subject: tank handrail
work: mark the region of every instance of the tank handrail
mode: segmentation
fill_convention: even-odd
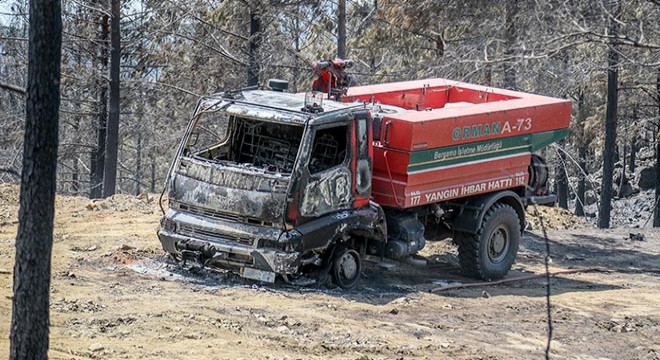
[[[393,180],[389,164],[388,156],[387,158],[388,151],[386,149],[383,154],[390,183],[393,197],[397,206],[401,207],[393,182]]]

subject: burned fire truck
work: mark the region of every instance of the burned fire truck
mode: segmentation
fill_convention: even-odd
[[[450,238],[458,245],[459,262],[465,274],[482,279],[498,279],[506,275],[516,257],[525,221],[525,207],[530,204],[553,203],[556,197],[547,191],[547,165],[535,152],[567,135],[572,105],[566,100],[441,79],[431,79],[347,88],[350,82],[343,78],[346,63],[333,61],[316,64],[317,75],[325,78],[319,92],[300,94],[288,93],[286,81],[271,80],[268,87],[227,91],[200,99],[179,146],[166,181],[169,204],[157,233],[162,246],[176,260],[196,260],[204,265],[232,270],[244,277],[272,283],[278,274],[287,282],[299,284],[330,278],[335,285],[349,290],[359,281],[365,259],[389,262],[415,259],[426,242]]]

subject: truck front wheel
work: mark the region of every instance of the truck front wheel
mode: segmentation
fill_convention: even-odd
[[[343,245],[339,245],[335,251],[332,261],[331,274],[333,283],[343,289],[351,289],[356,286],[360,278],[362,269],[361,258],[357,251]]]
[[[459,261],[462,269],[468,276],[480,278],[486,280],[495,280],[504,277],[510,269],[517,255],[521,235],[520,222],[516,211],[509,205],[501,203],[495,203],[486,213],[479,229],[476,234],[460,232],[455,232],[455,241],[458,245]]]

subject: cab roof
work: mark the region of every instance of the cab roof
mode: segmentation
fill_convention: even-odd
[[[298,124],[305,124],[308,120],[325,115],[330,112],[356,107],[356,104],[348,104],[326,99],[323,100],[322,106],[324,111],[319,113],[312,113],[303,111],[305,103],[305,95],[265,90],[243,90],[235,93],[227,92],[213,95],[203,98],[200,104],[200,111],[214,111],[223,108],[228,114],[237,116],[257,119],[267,121]]]

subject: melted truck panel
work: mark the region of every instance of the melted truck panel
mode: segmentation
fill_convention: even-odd
[[[277,174],[268,174],[264,171],[261,171],[199,160],[183,157],[178,171],[173,180],[173,190],[172,199],[190,205],[250,218],[268,223],[281,223],[285,204],[288,177]]]
[[[308,217],[318,216],[333,211],[345,208],[350,208],[352,203],[351,184],[352,179],[350,171],[344,166],[341,166],[313,176],[305,189],[302,203],[300,209],[301,215]]]

